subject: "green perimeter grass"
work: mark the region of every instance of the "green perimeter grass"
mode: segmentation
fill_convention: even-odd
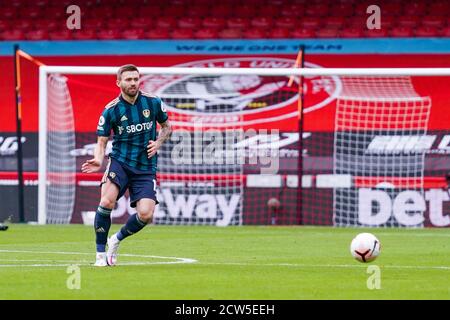
[[[450,229],[366,229],[319,227],[280,227],[252,226],[226,228],[199,226],[150,226],[123,241],[119,250],[119,266],[98,268],[92,266],[95,256],[94,233],[92,227],[80,225],[50,226],[37,226],[14,224],[5,232],[0,232],[0,299],[169,299],[174,300],[197,299],[285,299],[289,300],[310,299],[450,299]],[[381,240],[381,257],[369,264],[362,264],[352,258],[349,251],[350,242],[357,233],[368,231],[374,234]],[[371,265],[379,266],[381,274],[381,288],[370,290],[367,286],[368,278],[373,275],[366,268]],[[68,273],[67,265],[79,264],[80,280],[80,289],[69,290],[66,282],[72,283],[75,273]],[[177,261],[170,257],[196,259],[195,263],[163,264],[159,263]],[[120,229],[120,225],[113,225],[110,234]]]

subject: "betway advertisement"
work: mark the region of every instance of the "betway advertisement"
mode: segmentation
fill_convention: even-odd
[[[174,131],[172,138],[159,152],[158,204],[154,222],[160,224],[204,224],[221,226],[247,224],[307,224],[351,226],[450,227],[450,199],[444,175],[450,170],[450,92],[450,77],[397,77],[393,78],[305,77],[303,84],[304,104],[299,103],[300,78],[249,76],[142,75],[141,89],[160,96],[166,105]],[[96,140],[95,131],[100,114],[105,105],[119,94],[114,76],[66,75],[72,103],[76,134],[75,149],[69,154],[76,159],[76,199],[71,223],[88,223],[99,202],[101,173],[89,175],[79,173],[81,163],[92,156]],[[52,57],[41,56],[39,60],[52,65],[114,65],[130,63],[140,66],[229,67],[267,68],[290,67],[295,63],[295,55],[278,54],[264,55],[201,55],[106,56]],[[38,102],[37,68],[24,61],[23,97],[24,163],[29,220],[36,220],[36,191],[38,160]],[[15,134],[13,87],[9,84],[3,84],[6,94],[0,128],[0,182],[4,191],[0,197],[5,206],[0,212],[0,218],[15,214],[17,138]],[[349,54],[329,55],[314,54],[306,57],[305,66],[309,68],[332,67],[450,67],[449,55],[403,55]],[[122,223],[132,212],[127,194],[117,202],[112,222]],[[273,197],[280,202],[279,206],[268,205]],[[268,174],[262,174],[262,168],[274,169]],[[213,158],[205,153],[213,150]],[[299,122],[304,130],[299,134]],[[4,66],[6,57],[0,59]]]

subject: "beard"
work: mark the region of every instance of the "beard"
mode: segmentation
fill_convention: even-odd
[[[135,88],[131,88],[125,89],[123,90],[125,94],[131,97],[135,97],[137,95],[138,91],[137,87],[133,87]]]

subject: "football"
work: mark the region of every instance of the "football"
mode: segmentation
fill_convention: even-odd
[[[353,257],[357,260],[361,262],[370,262],[374,260],[379,256],[380,252],[380,241],[373,234],[369,233],[360,233],[352,240],[350,248],[351,253]]]

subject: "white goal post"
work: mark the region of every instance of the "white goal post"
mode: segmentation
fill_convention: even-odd
[[[450,76],[450,68],[306,68],[302,69],[284,68],[209,68],[153,67],[139,67],[140,75],[198,75],[211,76],[234,75],[277,76],[295,77],[306,76],[332,76],[365,77],[392,77],[415,76]],[[47,175],[48,169],[48,146],[49,138],[48,101],[50,97],[48,88],[49,84],[49,76],[54,75],[79,75],[83,74],[102,75],[115,75],[119,67],[64,66],[40,66],[39,71],[39,139],[38,158],[39,162],[38,175],[38,224],[55,223],[66,223],[69,221],[62,219],[58,219],[50,221],[48,215],[48,200],[49,192],[48,187],[49,183]],[[60,138],[63,141],[70,141],[71,137],[66,136],[62,137],[56,136],[56,144]],[[62,199],[67,206],[73,206],[73,201]],[[57,207],[53,210],[67,210],[64,208],[59,208]],[[69,94],[67,104],[70,105],[70,96]],[[75,178],[65,176],[64,179],[73,179]],[[52,99],[59,99],[57,96]],[[69,166],[73,166],[72,162]]]

